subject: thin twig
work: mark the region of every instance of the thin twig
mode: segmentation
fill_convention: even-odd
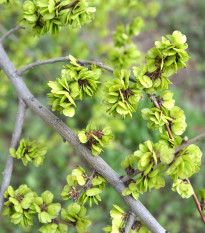
[[[11,145],[10,143],[10,148],[16,148],[18,144],[20,139],[24,121],[25,116],[26,106],[24,102],[20,99],[19,102],[18,110],[16,118],[15,127],[12,136]],[[10,183],[12,173],[13,169],[13,157],[9,155],[7,160],[5,168],[3,172],[3,178],[1,186],[0,195],[0,214],[3,208],[4,194],[8,187]]]
[[[195,202],[198,210],[201,216],[202,220],[204,223],[205,225],[205,218],[202,211],[200,203],[195,193],[195,191],[193,195],[192,195]],[[189,184],[192,186],[192,185],[189,179],[186,179],[186,180],[188,183]],[[193,190],[194,192],[194,189]]]
[[[65,224],[66,225],[72,226],[74,229],[76,224],[73,222],[68,222],[61,219],[59,219],[56,218],[52,220],[54,221]]]
[[[70,62],[70,60],[69,56],[65,56],[67,57],[62,57],[50,59],[47,60],[37,61],[26,66],[22,68],[18,71],[17,72],[18,75],[21,76],[23,75],[23,73],[37,66],[45,65],[46,64],[51,64],[59,62]],[[115,70],[110,67],[107,66],[100,62],[94,61],[85,60],[77,59],[77,62],[82,65],[92,65],[92,64],[97,66],[110,72],[112,72]]]
[[[20,29],[25,29],[25,28],[21,26],[17,26],[13,28],[4,34],[0,39],[0,43],[3,43],[5,39],[9,37],[11,34]]]
[[[143,172],[141,171],[137,169],[136,169],[133,174],[129,175],[123,176],[121,180],[123,181],[121,182],[125,182],[124,183],[128,181],[137,175]]]
[[[196,142],[205,138],[205,133],[202,133],[202,134],[191,139],[186,142],[184,142],[180,145],[175,148],[175,153],[177,153],[184,148]]]
[[[86,183],[81,189],[77,191],[79,193],[79,195],[82,190],[86,190],[88,187],[91,181],[96,173],[96,170],[94,169],[91,170],[91,175],[87,178]]]
[[[152,101],[156,108],[160,109],[161,110],[160,106],[157,101],[153,95],[148,95],[151,101]],[[166,123],[165,122],[165,126],[170,138],[170,139],[174,140],[174,138],[172,134],[171,130],[168,124]]]
[[[126,226],[124,230],[124,233],[129,233],[134,223],[135,217],[135,215],[132,211],[129,216],[129,218],[127,222]]]

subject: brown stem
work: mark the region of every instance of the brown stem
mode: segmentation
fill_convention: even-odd
[[[78,191],[79,193],[83,190],[87,189],[88,185],[89,187],[90,182],[93,178],[96,173],[96,170],[94,169],[92,169],[92,173],[91,174],[87,179],[86,184],[79,190]]]
[[[191,140],[188,141],[183,143],[177,147],[175,149],[175,153],[177,153],[184,148],[196,142],[205,138],[205,133],[202,133],[202,134],[196,137],[191,139]]]
[[[148,95],[151,101],[152,101],[156,108],[160,109],[161,110],[160,106],[157,101],[153,95]],[[174,140],[174,138],[172,134],[171,130],[168,124],[166,123],[165,122],[165,126],[170,138],[170,139]]]
[[[61,10],[67,9],[75,7],[75,5],[79,2],[81,1],[79,0],[75,0],[75,1],[71,3],[66,6],[63,7],[59,10]]]
[[[54,221],[62,223],[66,225],[67,225],[71,226],[75,228],[75,225],[77,225],[73,222],[69,222],[59,219],[53,219]]]
[[[198,210],[201,216],[202,220],[204,223],[205,225],[205,218],[202,211],[200,203],[195,193],[196,192],[194,192],[193,197],[194,200]],[[187,179],[186,180],[192,187],[193,188],[193,186],[192,186],[190,181],[191,180]],[[193,190],[194,191],[194,188]]]
[[[10,148],[14,148],[16,149],[20,139],[24,122],[26,109],[26,106],[24,102],[21,98],[19,98],[19,102],[18,111],[16,117],[15,127],[12,135],[12,139],[11,141]],[[0,193],[0,214],[3,208],[4,194],[8,187],[10,183],[12,173],[13,169],[13,162],[14,164],[13,158],[10,154],[7,159],[7,160],[4,171],[3,172],[3,176]]]

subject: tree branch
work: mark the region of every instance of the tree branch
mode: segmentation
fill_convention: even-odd
[[[192,195],[198,210],[201,216],[201,218],[204,224],[205,224],[205,218],[203,214],[203,211],[202,211],[200,203],[195,193],[195,191],[193,195]],[[192,185],[189,179],[186,179],[186,180],[188,183],[189,184],[192,186]],[[194,192],[194,189],[193,190]]]
[[[18,75],[21,76],[23,75],[23,73],[37,66],[39,66],[47,64],[51,64],[59,62],[69,62],[71,61],[69,57],[70,56],[65,56],[67,57],[62,57],[50,59],[47,60],[37,61],[26,66],[22,68],[18,71],[17,72]],[[92,64],[97,66],[101,68],[110,72],[112,72],[115,70],[108,66],[107,66],[100,62],[94,61],[85,60],[77,59],[77,62],[81,65],[92,65]]]
[[[73,222],[68,222],[61,219],[56,219],[58,218],[52,220],[55,222],[62,223],[64,224],[72,227],[73,227],[74,229],[76,224]]]
[[[0,39],[0,43],[2,44],[6,38],[7,38],[16,31],[20,29],[25,29],[25,28],[21,26],[17,26],[13,28],[4,34]]]
[[[134,223],[135,217],[135,215],[132,211],[129,216],[129,218],[126,225],[124,232],[125,233],[129,233]]]
[[[18,110],[16,118],[15,127],[12,136],[11,145],[10,143],[10,148],[16,148],[18,144],[20,139],[24,121],[26,108],[25,103],[20,99],[19,98],[19,103]],[[0,195],[0,214],[3,208],[4,194],[8,187],[10,183],[12,173],[13,169],[13,157],[9,155],[7,160],[5,168],[3,172],[3,178],[1,186]]]
[[[205,137],[205,134],[203,134],[199,136],[198,137],[191,140],[187,142],[183,143],[174,150],[176,150],[175,154],[185,147],[201,139],[201,138]],[[200,207],[200,203],[194,191],[193,197],[198,210],[201,216],[202,220],[204,223],[205,225],[205,218],[202,211]],[[153,95],[149,95],[150,100],[151,100],[158,109],[161,109],[160,106],[157,101]],[[172,134],[171,130],[168,124],[165,124],[167,131],[169,135],[170,139],[174,140],[174,138]],[[186,179],[187,182],[192,186],[193,190],[194,190],[194,189],[189,179]]]
[[[99,156],[93,156],[90,150],[79,142],[78,136],[60,119],[57,117],[44,106],[33,96],[29,90],[21,77],[17,75],[17,71],[1,45],[0,46],[0,65],[3,69],[7,76],[11,82],[17,93],[24,101],[31,110],[42,119],[55,130],[66,140],[90,163],[92,167],[98,171],[113,187],[120,195],[130,208],[132,212],[136,214],[145,224],[153,233],[165,233],[165,229],[161,226],[151,214],[143,205],[138,199],[137,201],[130,196],[123,196],[122,192],[126,187],[120,179],[119,175]]]
[[[196,136],[196,137],[191,139],[186,142],[184,142],[180,145],[175,148],[175,153],[177,153],[184,148],[196,142],[205,138],[205,133],[202,134],[198,136]]]

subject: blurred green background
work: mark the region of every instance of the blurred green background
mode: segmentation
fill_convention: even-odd
[[[40,38],[34,37],[27,30],[19,31],[5,41],[5,48],[16,67],[20,68],[36,60],[71,55],[81,59],[99,60],[115,67],[115,63],[109,62],[109,50],[113,48],[112,34],[119,23],[127,24],[135,17],[141,16],[145,22],[145,26],[139,36],[133,38],[133,41],[141,52],[141,61],[144,53],[153,46],[155,40],[159,40],[162,35],[171,34],[173,30],[179,30],[187,36],[189,47],[190,60],[186,69],[181,70],[172,80],[175,84],[172,88],[175,94],[176,104],[185,110],[188,125],[185,135],[191,138],[205,131],[204,115],[205,111],[204,91],[205,85],[204,75],[205,51],[204,31],[205,27],[205,1],[177,0],[134,1],[126,0],[122,1],[112,0],[108,1],[98,0],[89,0],[90,4],[97,7],[96,19],[88,25],[79,30],[68,28],[64,28],[59,35],[53,37],[49,35],[44,36]],[[39,194],[46,190],[50,190],[55,196],[55,201],[67,206],[66,201],[62,202],[60,194],[66,182],[66,177],[77,164],[82,166],[89,171],[90,167],[82,157],[78,155],[68,143],[64,143],[61,137],[51,129],[28,109],[26,116],[22,137],[28,137],[32,139],[36,139],[48,147],[48,152],[43,166],[36,168],[31,164],[26,167],[19,161],[15,161],[11,184],[15,188],[24,183]],[[157,133],[149,130],[139,111],[144,107],[151,104],[147,98],[140,102],[139,107],[131,120],[127,119],[123,121],[119,119],[114,119],[105,114],[101,104],[101,91],[92,99],[87,99],[77,104],[77,111],[74,118],[67,118],[55,113],[66,122],[68,126],[77,132],[85,127],[90,120],[99,122],[103,124],[110,125],[114,133],[115,139],[111,145],[103,153],[102,157],[118,174],[123,175],[124,173],[120,163],[126,155],[138,149],[138,144],[149,139],[157,143]],[[192,198],[188,199],[181,199],[178,194],[171,191],[171,180],[167,179],[165,188],[146,193],[139,198],[142,202],[165,228],[173,233],[183,232],[190,233],[200,233],[205,232],[204,227]],[[0,156],[0,175],[3,170],[6,162],[17,109],[17,96],[4,74],[0,70]],[[31,91],[43,104],[47,105],[48,99],[46,94],[50,91],[46,83],[50,80],[55,80],[60,74],[63,64],[56,63],[55,65],[47,65],[36,68],[26,73],[24,79]],[[102,196],[102,201],[99,205],[89,209],[89,214],[93,224],[89,227],[90,232],[103,232],[102,228],[110,223],[109,211],[114,203],[128,210],[126,205],[112,188],[108,184]],[[18,23],[18,19],[21,12],[21,2],[7,7],[0,5],[0,34],[4,33]],[[205,161],[203,157],[200,173],[190,178],[195,190],[205,187]],[[24,232],[24,230],[11,224],[6,217],[2,217],[0,228],[0,233],[17,233]],[[39,227],[38,220],[28,232],[36,232]],[[108,80],[112,76],[105,72],[102,80]],[[200,148],[205,151],[204,143],[199,142]],[[70,228],[68,232],[75,232]]]

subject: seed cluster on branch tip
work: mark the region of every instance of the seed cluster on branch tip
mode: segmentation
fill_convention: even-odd
[[[37,167],[43,164],[44,158],[45,160],[45,155],[47,151],[47,147],[43,147],[43,145],[38,143],[34,140],[35,141],[30,141],[29,138],[25,139],[23,139],[25,138],[21,139],[18,149],[16,151],[14,148],[10,148],[10,150],[9,150],[12,157],[19,159],[21,159],[25,167],[26,165],[27,167],[28,162],[31,162]]]
[[[90,150],[91,148],[92,153],[94,156],[98,156],[104,150],[101,148],[109,144],[109,142],[113,137],[110,127],[106,127],[104,128],[95,126],[95,125],[91,123],[87,125],[86,129],[79,131],[78,136],[80,142],[87,145]]]
[[[172,177],[176,180],[179,176],[180,179],[186,179],[190,177],[194,174],[198,172],[199,172],[200,168],[198,167],[201,165],[201,161],[202,153],[198,146],[197,146],[193,144],[186,147],[181,151],[178,153],[175,159],[170,165],[166,172],[166,175],[168,175]]]
[[[91,207],[93,202],[97,205],[101,200],[100,195],[103,191],[105,187],[106,181],[102,176],[95,172],[94,176],[92,178],[87,175],[85,171],[82,167],[78,166],[78,168],[74,169],[71,174],[67,176],[67,185],[65,185],[61,194],[63,200],[73,199],[75,203],[76,202],[81,205],[83,205],[88,202],[89,206]]]
[[[148,94],[156,94],[157,91],[168,89],[168,85],[173,83],[167,78],[172,75],[182,68],[186,67],[185,61],[186,63],[189,58],[188,53],[184,50],[186,50],[188,46],[186,42],[186,36],[182,34],[182,33],[178,31],[174,31],[172,35],[167,35],[168,40],[164,37],[162,37],[162,41],[155,41],[155,47],[149,50],[146,55],[146,63],[142,64],[138,67],[133,67],[133,70],[137,87],[141,89],[145,89]]]
[[[129,218],[129,213],[127,213],[120,207],[114,204],[113,205],[114,209],[111,209],[110,214],[112,223],[111,227],[110,225],[103,229],[105,231],[103,232],[111,233],[115,233],[124,232],[126,225],[127,222]],[[151,233],[147,227],[145,226],[143,222],[139,221],[135,221],[129,232],[130,233]]]
[[[56,81],[49,81],[48,85],[51,89],[51,93],[48,93],[49,100],[48,104],[52,105],[52,110],[55,111],[57,110],[64,115],[69,117],[73,117],[75,113],[75,106],[76,108],[75,100],[82,100],[83,98],[90,97],[94,96],[101,84],[100,82],[101,74],[101,69],[100,69],[93,65],[89,68],[87,68],[78,64],[76,59],[73,56],[69,55],[70,61],[71,59],[71,64],[65,65],[61,73],[61,78],[57,78]]]
[[[63,26],[71,25],[73,28],[80,27],[84,24],[91,22],[94,18],[95,7],[89,7],[87,0],[62,0],[64,1],[56,0],[40,0],[32,1],[26,0],[23,5],[23,15],[21,21],[22,25],[30,27],[33,33],[37,35],[43,35],[48,32],[52,34],[58,33]]]
[[[87,227],[91,224],[90,220],[88,220],[89,215],[86,215],[87,209],[83,206],[78,205],[80,204],[74,203],[72,204],[71,204],[65,209],[63,208],[61,212],[61,216],[63,220],[70,221],[75,223],[75,228],[78,233],[88,232],[86,231],[88,231]]]
[[[142,91],[137,89],[136,88],[134,84],[129,84],[130,71],[128,70],[122,70],[120,71],[116,70],[113,72],[116,78],[111,81],[108,81],[104,86],[104,90],[105,96],[103,100],[106,110],[109,114],[115,117],[115,116],[119,116],[123,118],[124,119],[127,117],[132,118],[132,113],[136,111],[138,104],[139,100],[143,98]]]
[[[163,176],[170,176],[174,181],[173,187],[172,191],[177,191],[179,195],[183,198],[187,198],[194,193],[192,191],[192,186],[187,183],[183,181],[199,171],[200,170],[201,160],[202,154],[198,146],[192,144],[186,147],[180,151],[176,153],[173,146],[178,146],[182,140],[178,140],[178,143],[174,145],[166,141],[166,134],[164,137],[160,137],[160,141],[155,144],[149,140],[139,145],[139,150],[135,151],[134,154],[129,155],[122,161],[121,166],[124,168],[128,175],[132,175],[137,168],[138,170],[138,174],[135,178],[131,179],[126,183],[128,184],[127,188],[123,190],[123,195],[132,195],[136,199],[138,199],[140,193],[142,194],[147,191],[147,189],[151,190],[153,188],[158,189],[165,186]]]
[[[189,198],[192,194],[193,196],[194,192],[192,186],[188,183],[187,182],[180,179],[177,180],[173,183],[172,188],[173,191],[178,193],[182,198]]]
[[[113,34],[114,47],[111,47],[108,55],[110,60],[111,60],[115,67],[119,69],[126,68],[135,63],[139,60],[142,54],[141,53],[137,48],[135,44],[135,43],[132,42],[131,37],[138,35],[144,25],[144,20],[140,17],[136,17],[138,18],[135,18],[128,24],[126,28],[122,24],[118,25],[116,29]]]
[[[145,108],[141,110],[142,116],[144,119],[148,121],[148,125],[147,123],[148,128],[149,128],[153,130],[159,130],[161,134],[163,131],[163,127],[165,124],[169,125],[171,130],[174,135],[179,135],[183,134],[186,129],[187,125],[185,121],[186,118],[183,110],[177,106],[174,106],[175,102],[172,98],[174,93],[168,90],[167,90],[158,95],[156,99],[160,107],[160,109],[154,106],[151,108]]]
[[[31,225],[33,225],[33,221],[32,217],[37,214],[40,223],[51,223],[53,219],[57,217],[61,209],[61,205],[58,203],[52,203],[53,199],[53,195],[50,191],[46,191],[39,196],[29,188],[25,185],[21,185],[18,189],[14,190],[10,185],[8,188],[4,195],[4,196],[7,201],[4,203],[7,207],[3,210],[3,214],[8,216],[13,223],[21,226],[25,228]],[[46,233],[46,230],[40,232]],[[58,231],[63,232],[64,231]]]

